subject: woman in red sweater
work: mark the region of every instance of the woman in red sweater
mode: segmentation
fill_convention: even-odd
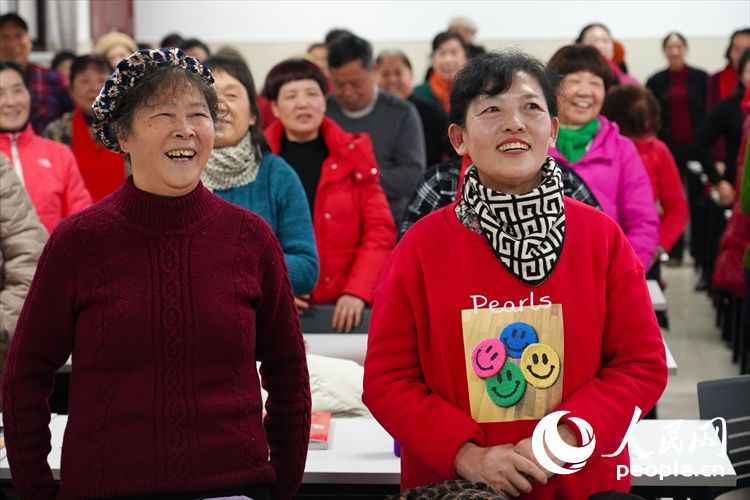
[[[300,176],[309,203],[320,263],[320,278],[312,294],[312,303],[335,303],[331,327],[340,332],[349,332],[361,323],[365,306],[371,303],[380,274],[394,246],[396,233],[395,226],[379,177],[380,173],[368,134],[349,134],[325,115],[326,105],[327,81],[319,68],[308,60],[290,59],[277,64],[269,73],[264,86],[264,92],[278,121],[264,131],[272,152],[284,158]],[[298,304],[304,309],[307,302],[298,298]]]
[[[256,499],[291,498],[302,480],[310,427],[310,394],[303,342],[283,253],[269,226],[260,217],[217,198],[199,182],[211,152],[219,106],[210,71],[178,49],[142,50],[122,60],[94,103],[96,139],[111,150],[127,154],[134,173],[122,187],[96,205],[64,221],[49,238],[21,314],[5,368],[3,410],[5,437],[13,482],[23,498],[198,498],[246,496]],[[56,372],[72,354],[70,410],[63,442],[59,485],[54,480],[46,458],[50,449],[48,401]],[[264,416],[256,359],[268,397]]]
[[[76,107],[74,111],[67,113],[47,126],[42,135],[52,140],[68,145],[72,151],[79,166],[83,180],[95,203],[121,186],[126,178],[124,157],[107,149],[96,141],[91,130],[93,119],[92,105],[105,81],[112,71],[112,67],[104,56],[91,54],[76,57],[72,63],[70,77],[70,93]]]
[[[622,135],[633,140],[650,178],[655,200],[660,217],[660,236],[657,254],[661,256],[670,252],[684,230],[688,219],[688,207],[677,165],[667,145],[655,136],[660,129],[660,106],[652,92],[647,88],[624,85],[618,85],[609,90],[602,108],[602,114],[619,125]],[[655,260],[648,277],[652,279],[660,279],[660,258]]]
[[[601,457],[618,449],[637,407],[647,412],[657,401],[666,384],[665,353],[641,265],[618,225],[603,213],[564,196],[560,170],[547,152],[557,136],[555,84],[541,62],[520,53],[479,55],[456,76],[451,95],[450,140],[457,152],[474,160],[466,172],[461,199],[421,219],[403,236],[384,272],[374,302],[366,356],[363,400],[384,428],[402,445],[401,486],[407,488],[459,477],[488,484],[497,494],[538,499],[581,499],[603,490],[629,491],[629,478],[616,479],[617,465],[630,463],[627,450],[611,458]],[[566,413],[557,428],[566,448],[585,445],[575,451],[591,456],[574,474],[555,474],[563,464],[561,458],[535,456],[531,436],[538,421],[555,410]],[[591,425],[585,436],[579,418]]]

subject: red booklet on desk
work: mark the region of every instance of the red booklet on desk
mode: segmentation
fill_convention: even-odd
[[[308,449],[313,450],[323,450],[328,449],[329,433],[330,430],[331,412],[312,412],[311,417],[310,439]]]

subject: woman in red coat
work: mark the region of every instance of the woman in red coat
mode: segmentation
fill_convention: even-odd
[[[278,121],[264,131],[273,153],[282,156],[297,172],[306,191],[313,218],[313,224],[320,261],[320,280],[312,295],[312,303],[336,303],[331,326],[338,331],[348,332],[361,323],[364,307],[371,302],[381,272],[394,246],[396,231],[387,200],[379,182],[379,170],[369,137],[365,134],[349,134],[325,116],[327,82],[321,71],[311,62],[300,59],[289,59],[276,65],[267,76],[264,92]],[[298,300],[298,304],[304,309],[305,303]]]

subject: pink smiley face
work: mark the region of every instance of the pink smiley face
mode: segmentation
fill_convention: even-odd
[[[491,338],[481,342],[476,346],[472,352],[471,360],[473,369],[478,376],[482,378],[488,378],[494,376],[501,368],[505,362],[506,358],[506,351],[504,346],[500,340],[496,338]]]

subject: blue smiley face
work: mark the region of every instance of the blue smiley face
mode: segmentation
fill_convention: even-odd
[[[508,357],[515,359],[520,359],[525,348],[530,345],[538,342],[538,335],[534,328],[526,323],[520,322],[516,322],[510,324],[503,329],[499,337],[505,348]]]

